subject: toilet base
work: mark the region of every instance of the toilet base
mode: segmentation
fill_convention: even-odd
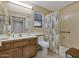
[[[42,47],[42,52],[43,50],[42,54],[47,55],[48,53],[48,48]]]

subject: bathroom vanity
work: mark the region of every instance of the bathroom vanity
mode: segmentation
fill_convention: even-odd
[[[17,38],[12,39],[10,38],[5,40],[1,40],[0,43],[1,43],[0,48],[0,58],[21,58],[32,57],[36,55],[37,51],[37,37],[36,36],[34,37],[20,38],[15,39]]]

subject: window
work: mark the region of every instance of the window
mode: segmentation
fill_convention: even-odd
[[[12,16],[12,32],[16,33],[20,33],[24,32],[24,18]]]

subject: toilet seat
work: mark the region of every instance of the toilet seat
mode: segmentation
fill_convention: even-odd
[[[48,55],[48,54],[49,42],[44,40],[44,36],[38,38],[38,43],[42,48],[42,54],[46,55],[44,56]]]
[[[39,42],[38,44],[43,47],[48,48],[49,48],[49,43],[45,41],[41,41],[43,42]]]

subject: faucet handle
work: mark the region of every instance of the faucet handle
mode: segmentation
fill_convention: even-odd
[[[21,37],[22,35],[20,32],[19,36]]]

